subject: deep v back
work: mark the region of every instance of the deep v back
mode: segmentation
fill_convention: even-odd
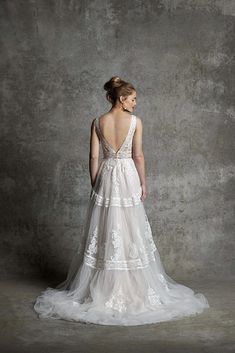
[[[134,133],[136,125],[136,119],[135,115],[131,114],[131,120],[129,128],[125,138],[120,146],[116,151],[106,139],[101,131],[99,121],[100,118],[96,118],[95,121],[96,128],[103,150],[104,158],[131,158],[131,154],[132,140]]]

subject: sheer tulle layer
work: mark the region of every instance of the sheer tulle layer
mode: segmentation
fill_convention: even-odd
[[[151,228],[142,202],[134,207],[99,207],[92,198],[87,209],[85,233],[87,237],[84,254],[83,263],[79,266],[79,254],[75,252],[66,280],[60,284],[54,289],[49,287],[38,297],[34,306],[40,318],[50,318],[108,325],[139,325],[176,319],[185,316],[200,313],[209,305],[203,294],[195,294],[192,289],[177,283],[165,273],[159,254],[152,237]]]
[[[84,260],[87,265],[97,269],[115,269],[121,270],[138,269],[146,267],[150,261],[154,260],[153,252],[156,251],[156,246],[153,240],[151,229],[144,207],[142,202],[132,207],[98,207],[92,197],[87,213],[87,219],[85,231],[86,243],[84,254]]]
[[[34,307],[38,313],[40,318],[48,318],[61,319],[107,325],[139,325],[176,319],[184,316],[201,313],[209,305],[203,294],[194,294],[193,290],[183,285],[177,283],[165,274],[158,257],[147,268],[140,270],[123,271],[115,270],[97,270],[90,267],[83,263],[80,267],[69,289],[54,289],[49,287],[38,297]]]

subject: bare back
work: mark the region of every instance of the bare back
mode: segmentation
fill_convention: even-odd
[[[114,151],[118,151],[121,146],[123,143],[128,133],[130,127],[131,121],[131,116],[129,113],[123,112],[122,114],[116,115],[115,115],[111,113],[107,113],[103,115],[98,119],[99,123],[99,128],[104,138],[113,149]]]

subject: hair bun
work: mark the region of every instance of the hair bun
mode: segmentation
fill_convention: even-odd
[[[106,96],[107,100],[113,104],[115,103],[118,98],[118,97],[122,96],[126,97],[132,93],[135,89],[133,85],[123,80],[118,76],[113,76],[105,83],[103,87],[106,92],[107,90]]]
[[[117,83],[123,81],[119,78],[121,77],[115,76],[112,78],[114,83],[115,81]]]
[[[108,92],[113,90],[113,89],[121,86],[124,82],[119,76],[113,76],[111,79],[104,84],[104,90],[108,91]]]

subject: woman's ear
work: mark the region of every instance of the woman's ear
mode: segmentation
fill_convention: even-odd
[[[119,100],[123,105],[124,99],[124,98],[125,97],[121,96],[120,95]]]

